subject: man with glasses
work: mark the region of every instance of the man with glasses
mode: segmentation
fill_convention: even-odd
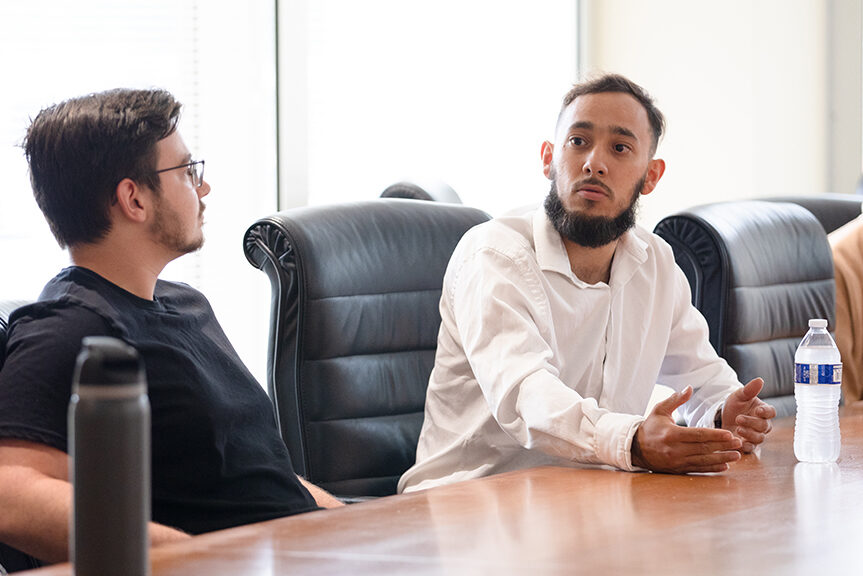
[[[211,190],[204,176],[204,160],[194,160],[176,129],[181,106],[168,92],[157,90],[114,90],[65,101],[41,111],[29,128],[24,145],[35,198],[60,246],[68,249],[72,263],[47,284],[37,302],[16,311],[10,319],[6,360],[0,378],[0,541],[48,563],[67,559],[71,488],[68,476],[67,414],[74,366],[84,336],[116,336],[138,349],[145,363],[152,414],[152,544],[224,528],[341,504],[331,496],[297,477],[278,431],[271,402],[232,348],[204,296],[188,286],[157,279],[168,262],[203,246],[203,199]]]

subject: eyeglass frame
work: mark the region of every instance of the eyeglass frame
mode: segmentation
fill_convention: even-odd
[[[191,178],[194,188],[200,188],[203,184],[204,180],[203,179],[205,164],[205,160],[196,160],[176,166],[154,171],[152,174],[159,174],[165,172],[183,168],[190,168],[200,166],[200,171],[196,168],[192,169],[189,174]]]

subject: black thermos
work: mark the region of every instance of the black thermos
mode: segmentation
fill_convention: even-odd
[[[146,576],[150,575],[148,527],[151,515],[150,488],[150,408],[143,362],[134,348],[113,337],[86,337],[77,358],[68,418],[69,433],[70,479],[73,485],[73,509],[70,534],[70,552],[76,576]]]

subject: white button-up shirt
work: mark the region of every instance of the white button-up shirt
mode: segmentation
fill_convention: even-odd
[[[496,219],[471,229],[457,246],[445,275],[440,308],[442,318],[435,363],[428,387],[423,428],[419,440],[416,464],[401,477],[399,491],[409,491],[539,465],[606,465],[632,471],[630,445],[657,382],[678,391],[692,384],[695,394],[679,411],[690,426],[713,427],[714,414],[728,395],[740,385],[734,372],[709,344],[707,322],[691,304],[689,285],[666,242],[638,226],[621,237],[613,258],[609,283],[588,284],[573,275],[563,242],[541,209]]]

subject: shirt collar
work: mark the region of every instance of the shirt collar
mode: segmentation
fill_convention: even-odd
[[[537,261],[541,269],[545,271],[553,271],[574,279],[579,282],[576,277],[572,274],[569,261],[563,241],[559,233],[554,229],[543,208],[539,207],[534,213],[533,220],[533,226],[534,244],[536,248]]]
[[[537,262],[542,270],[556,272],[570,278],[574,284],[583,287],[592,286],[582,281],[572,273],[567,253],[562,239],[549,220],[544,209],[540,206],[535,212],[533,218],[533,228],[534,244],[536,248]],[[648,254],[648,245],[638,234],[635,228],[628,231],[620,238],[612,265],[610,285],[623,284],[631,278],[637,268],[647,260]]]

